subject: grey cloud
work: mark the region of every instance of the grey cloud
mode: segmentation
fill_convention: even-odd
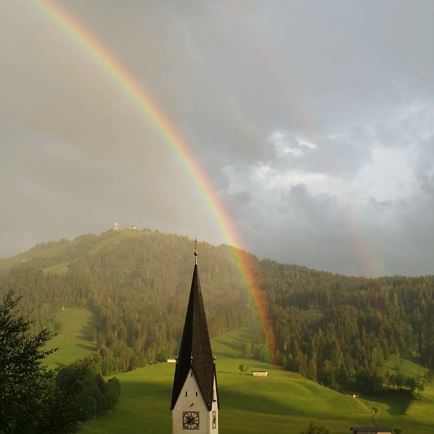
[[[0,255],[10,255],[37,242],[76,235],[80,232],[97,232],[107,229],[116,220],[125,226],[130,223],[171,232],[179,231],[192,236],[199,227],[202,238],[217,242],[222,241],[216,234],[215,222],[209,219],[208,209],[197,192],[192,189],[192,180],[187,177],[173,158],[154,159],[143,166],[144,158],[130,161],[136,154],[129,152],[124,156],[101,152],[95,159],[95,149],[77,148],[57,137],[25,133],[18,129],[8,128],[8,135],[4,128],[1,135],[3,168],[0,174],[0,197],[1,207],[0,224],[9,230],[2,233]],[[176,209],[176,219],[172,220]]]
[[[261,228],[261,231],[250,238],[255,240],[255,244],[252,245],[256,251],[262,251],[265,256],[272,256],[282,261],[304,265],[337,272],[345,268],[347,273],[362,274],[367,273],[360,265],[360,259],[355,251],[350,234],[350,228],[348,224],[348,212],[336,197],[324,194],[316,195],[310,193],[306,185],[298,184],[293,187],[282,197],[278,207],[278,215],[275,214],[276,210],[268,208],[268,217],[263,218],[261,222],[251,229]]]
[[[372,209],[375,213],[383,213],[387,212],[391,210],[395,210],[397,206],[402,207],[408,206],[408,204],[403,200],[398,201],[386,200],[377,200],[376,198],[372,197],[367,197],[366,202],[367,206]]]
[[[361,141],[360,135],[353,131],[327,137],[318,137],[316,141],[309,145],[304,144],[303,139],[292,133],[287,131],[280,131],[270,136],[267,157],[261,162],[282,171],[286,171],[295,170],[299,172],[306,172],[328,174],[336,176],[352,176],[369,162],[371,158],[372,144]]]
[[[226,195],[226,199],[228,203],[229,207],[244,207],[252,202],[252,194],[246,191],[242,191],[234,194]]]
[[[246,3],[227,0],[219,2],[128,1],[128,5],[112,0],[60,2],[87,29],[130,71],[187,145],[198,164],[202,166],[249,247],[255,253],[285,261],[349,273],[373,273],[374,267],[367,270],[353,237],[357,232],[387,273],[429,272],[432,247],[434,152],[433,76],[434,4],[431,0],[366,2],[352,1],[254,1]],[[0,30],[0,188],[2,237],[0,255],[15,253],[34,242],[105,229],[113,220],[193,235],[215,242],[223,241],[204,199],[183,160],[171,149],[161,132],[108,73],[76,42],[29,1],[0,2],[0,15],[4,18]],[[377,150],[399,153],[401,160],[375,161]],[[269,139],[278,131],[283,132],[285,144]],[[405,175],[400,173],[403,157],[407,156]]]
[[[384,248],[385,261],[387,261],[389,271],[398,274],[432,274],[433,261],[434,229],[434,179],[429,179],[427,183],[423,183],[405,205],[398,203],[396,207],[396,214],[393,220],[389,222],[389,229],[390,235]],[[384,235],[379,234],[381,238],[379,239],[384,239]]]

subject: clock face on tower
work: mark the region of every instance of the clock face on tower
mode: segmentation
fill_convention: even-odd
[[[198,430],[199,428],[199,412],[193,411],[189,411],[187,412],[183,412],[183,417],[182,421],[183,425],[183,429],[192,430]]]

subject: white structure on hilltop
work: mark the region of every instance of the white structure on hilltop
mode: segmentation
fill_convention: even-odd
[[[172,434],[186,434],[186,431],[191,430],[198,434],[218,434],[218,418],[219,404],[215,363],[212,353],[199,280],[196,260],[193,276],[184,328],[179,354],[177,361],[173,386],[171,407],[172,413]]]
[[[118,222],[114,222],[112,228],[113,232],[120,232],[120,224]]]

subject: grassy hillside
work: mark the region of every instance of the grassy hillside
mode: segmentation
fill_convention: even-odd
[[[0,258],[0,272],[25,263],[31,263],[39,266],[40,265],[55,264],[59,262],[59,257],[63,257],[73,248],[74,242],[67,240],[60,240],[60,241],[38,244],[30,249],[15,256],[7,258]]]
[[[418,399],[414,399],[408,402],[405,408],[405,416],[409,421],[413,420],[432,426],[434,425],[434,383],[428,383],[425,390]],[[415,361],[407,359],[401,359],[397,357],[391,357],[386,364],[387,368],[392,373],[402,372],[406,375],[414,377],[422,377],[426,374],[426,369],[415,362]]]
[[[60,365],[64,365],[72,363],[78,358],[82,358],[90,352],[95,351],[95,342],[87,340],[84,336],[86,329],[91,319],[91,314],[88,310],[77,308],[66,308],[58,313],[58,318],[61,324],[61,328],[57,336],[50,340],[47,346],[48,349],[57,348],[57,351],[47,357],[46,362],[49,367],[54,368]]]
[[[434,430],[434,419],[432,415],[434,388],[430,385],[420,401],[414,401],[405,409],[392,399],[384,398],[374,401],[356,398],[338,393],[300,376],[277,368],[269,364],[241,358],[240,355],[242,344],[253,335],[255,330],[245,328],[225,334],[213,340],[213,350],[217,356],[218,377],[221,402],[220,423],[222,434],[279,433],[297,434],[312,420],[325,425],[335,434],[348,433],[350,425],[368,425],[373,405],[379,410],[378,423],[402,429],[403,433],[420,434],[432,434]],[[173,364],[157,364],[119,375],[122,386],[122,396],[118,407],[105,417],[88,422],[83,429],[83,434],[94,434],[128,432],[129,434],[148,433],[170,433],[170,398],[174,369]],[[270,375],[267,379],[242,374],[238,368],[241,363],[251,368],[269,369]]]
[[[298,375],[276,368],[270,364],[240,357],[241,351],[246,342],[256,342],[260,330],[257,324],[222,335],[212,341],[212,346],[217,358],[219,388],[222,407],[220,417],[222,434],[247,434],[275,432],[279,433],[298,434],[312,420],[325,425],[335,434],[348,433],[349,426],[369,424],[372,408],[378,408],[377,423],[403,429],[403,434],[432,434],[434,430],[434,386],[429,384],[420,399],[408,401],[404,398],[386,395],[372,399],[368,397],[353,398],[336,392]],[[105,416],[87,423],[81,431],[85,434],[116,434],[120,432],[139,433],[170,433],[170,412],[169,408],[174,368],[173,364],[156,364],[130,372],[117,375],[122,385],[121,401],[116,409]],[[58,351],[47,359],[50,367],[70,363],[94,350],[94,343],[85,339],[83,333],[90,320],[90,311],[78,308],[67,308],[59,313],[62,329],[50,343],[50,347],[58,347]],[[391,371],[400,371],[408,375],[424,375],[424,368],[410,360],[395,358],[389,360],[387,368]],[[251,369],[269,369],[270,375],[267,379],[250,376]],[[248,367],[247,375],[241,373],[238,367],[242,364]]]
[[[110,231],[98,235],[92,234],[86,234],[78,236],[72,240],[62,239],[58,241],[52,241],[38,244],[26,251],[12,257],[6,258],[0,258],[0,272],[9,270],[13,267],[19,266],[24,264],[33,266],[44,269],[44,271],[54,273],[64,274],[68,269],[69,264],[75,260],[91,257],[101,250],[115,246],[120,243],[133,239],[142,239],[156,233],[147,231],[124,230],[115,234]]]

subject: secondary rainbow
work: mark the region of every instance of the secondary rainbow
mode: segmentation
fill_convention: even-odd
[[[271,356],[275,359],[276,349],[274,332],[269,317],[269,311],[263,292],[256,281],[252,264],[248,254],[242,250],[242,243],[228,214],[225,210],[220,198],[215,192],[206,174],[187,144],[179,135],[169,121],[159,109],[157,105],[147,94],[143,88],[128,70],[86,29],[69,13],[55,2],[47,0],[34,0],[35,4],[76,41],[111,77],[140,109],[145,117],[152,123],[175,153],[194,182],[204,201],[208,204],[214,218],[226,242],[236,247],[235,259],[245,284],[249,289],[253,298],[265,335]]]
[[[233,3],[228,3],[232,8],[226,8],[233,13],[228,15],[227,24],[232,17],[232,22],[241,34],[246,35],[251,40],[261,64],[269,71],[278,89],[280,95],[286,105],[289,118],[295,118],[301,124],[303,133],[300,137],[315,143],[319,142],[319,146],[327,146],[327,133],[315,115],[307,106],[302,84],[296,78],[290,66],[275,47],[270,35],[261,24],[253,19],[252,15],[240,13],[240,9]],[[383,275],[387,273],[375,247],[374,239],[369,242],[369,235],[364,229],[356,212],[350,205],[343,209],[346,214],[346,219],[349,231],[349,236],[363,273],[366,277],[374,277]],[[331,164],[333,165],[334,155],[329,153],[325,152]]]

